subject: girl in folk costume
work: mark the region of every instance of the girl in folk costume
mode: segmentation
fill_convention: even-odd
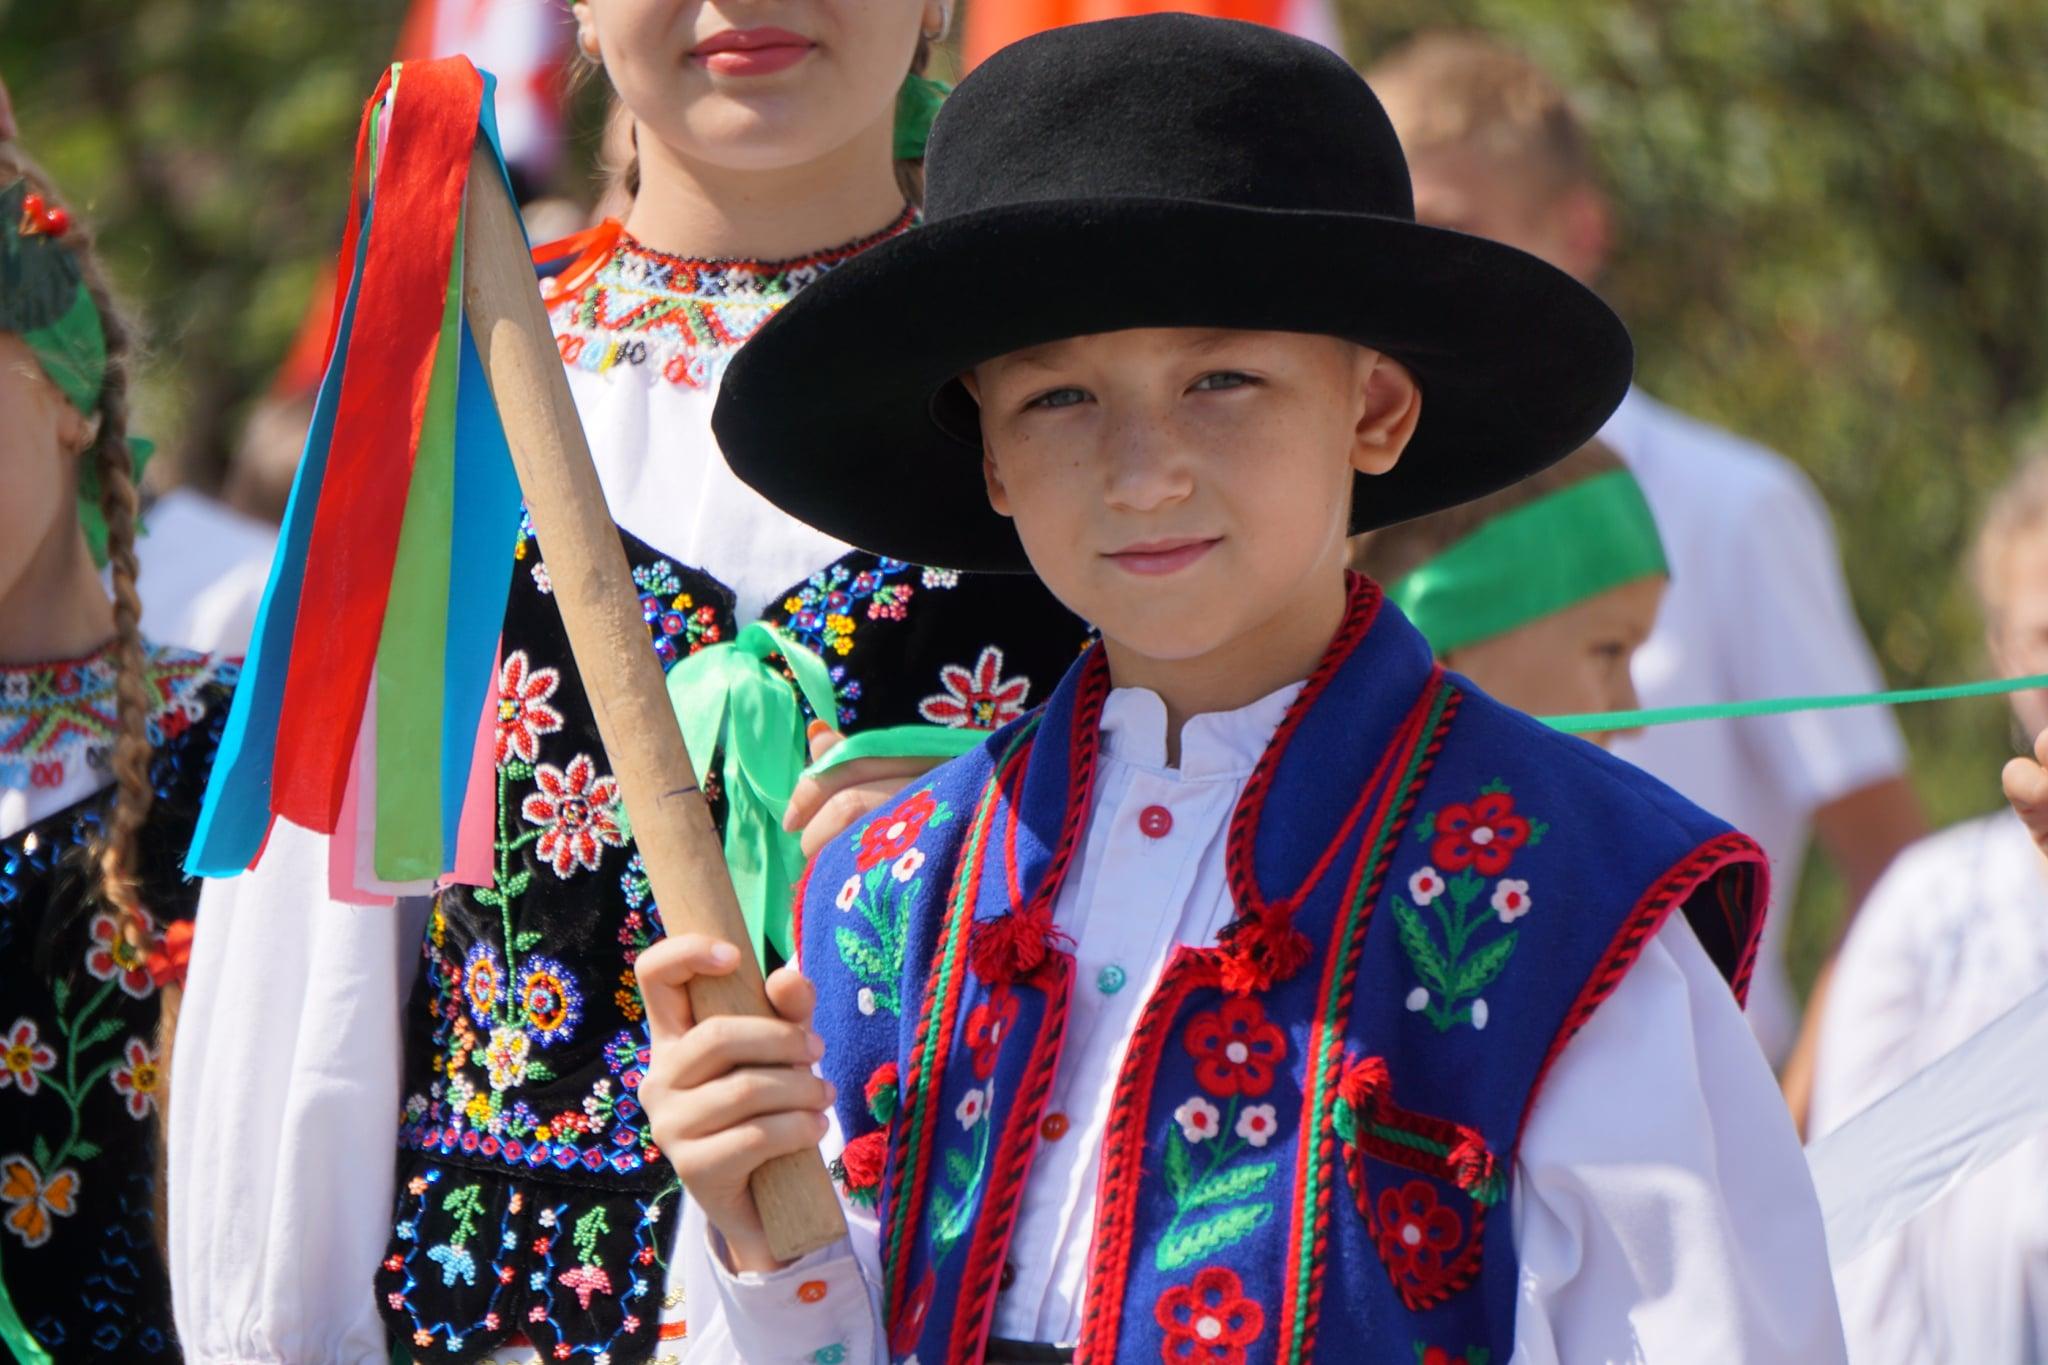
[[[0,485],[0,824],[0,1160],[0,1344],[20,1361],[177,1360],[158,1217],[159,1129],[177,991],[198,891],[180,872],[235,677],[233,664],[142,640],[136,584],[137,480],[147,446],[127,434],[131,334],[111,300],[85,232],[41,176],[0,145]],[[112,601],[101,584],[100,567],[111,568]]]
[[[1597,748],[1552,732],[1433,663],[1428,644],[1370,580],[1346,574],[1346,535],[1440,510],[1526,476],[1584,443],[1627,388],[1628,335],[1593,294],[1520,252],[1415,224],[1401,150],[1371,91],[1327,50],[1255,26],[1169,15],[1061,29],[998,53],[963,83],[934,128],[927,226],[826,279],[765,328],[729,371],[715,424],[728,459],[755,488],[830,531],[899,555],[1032,567],[1103,635],[1043,706],[825,847],[800,893],[797,962],[768,981],[780,1019],[692,1028],[682,982],[729,970],[743,948],[679,935],[638,960],[656,1044],[638,1095],[690,1195],[679,1253],[704,1360],[1486,1362],[1843,1359],[1817,1205],[1788,1116],[1737,1007],[1755,949],[1766,872],[1757,846]],[[761,1159],[822,1141],[839,1174],[852,1237],[785,1266],[769,1255],[746,1181]],[[816,457],[828,414],[857,413],[862,455],[912,494],[888,504]],[[859,336],[885,360],[837,379],[818,413],[776,403],[778,386]]]
[[[280,822],[253,872],[208,888],[186,1026],[206,1051],[180,1079],[172,1165],[179,1317],[188,1354],[201,1362],[385,1360],[388,1338],[421,1360],[647,1360],[684,1329],[665,1269],[681,1203],[635,1095],[650,1044],[632,963],[662,933],[534,536],[521,527],[503,620],[492,779],[496,800],[489,883],[374,910],[329,903],[329,841]],[[537,255],[570,384],[697,767],[724,821],[727,850],[764,957],[786,959],[789,894],[807,840],[826,838],[919,773],[1040,701],[1086,642],[1085,628],[1028,576],[973,576],[864,553],[792,519],[736,479],[719,456],[708,423],[721,376],[738,346],[794,295],[916,221],[907,198],[933,88],[914,73],[949,18],[940,0],[796,1],[767,16],[749,6],[598,0],[575,8],[582,52],[604,66],[632,123],[634,193],[626,219]],[[843,736],[847,761],[797,786],[799,772]],[[783,399],[808,404],[800,375]]]

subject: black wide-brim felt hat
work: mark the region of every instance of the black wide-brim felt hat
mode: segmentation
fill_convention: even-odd
[[[1548,465],[1591,439],[1622,399],[1632,376],[1632,347],[1624,325],[1592,291],[1535,257],[1483,238],[1417,225],[1403,151],[1375,95],[1341,57],[1311,42],[1248,23],[1168,14],[1055,28],[998,52],[962,82],[937,117],[928,149],[926,224],[848,261],[801,292],[738,352],[724,378],[713,421],[722,452],[741,479],[799,519],[864,549],[918,563],[989,572],[1029,570],[1014,528],[986,500],[977,409],[957,376],[992,357],[1070,337],[1148,327],[1210,327],[1335,335],[1386,353],[1410,368],[1423,392],[1418,430],[1394,471],[1355,479],[1353,532],[1391,524],[1491,493]]]

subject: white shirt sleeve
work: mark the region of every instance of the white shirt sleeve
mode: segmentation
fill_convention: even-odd
[[[1597,1362],[1720,1361],[1826,1363],[1846,1360],[1817,1201],[1797,1138],[1773,1078],[1730,993],[1683,918],[1675,915],[1559,1059],[1524,1133],[1512,1196],[1521,1273],[1513,1365],[1593,1365]]]
[[[328,901],[327,838],[279,821],[257,868],[232,880],[207,882],[202,893],[172,1075],[169,1154],[169,1246],[176,1321],[186,1359],[196,1365],[388,1365],[389,1354],[371,1283],[390,1231],[402,1071],[401,1013],[417,961],[426,903],[403,900],[396,908],[363,908]]]
[[[890,1359],[881,1322],[879,1228],[874,1210],[842,1202],[849,1230],[845,1239],[770,1274],[734,1273],[727,1268],[718,1236],[695,1202],[685,1199],[678,1242],[680,1275],[688,1314],[687,1365],[799,1365],[829,1358],[843,1365],[880,1365]],[[843,1144],[834,1113],[820,1151],[833,1155]]]
[[[1756,485],[1728,526],[1732,538],[1715,562],[1725,579],[1716,595],[1740,620],[1729,622],[1740,641],[1724,658],[1728,696],[1741,699],[1871,692],[1883,688],[1883,676],[1854,612],[1826,509],[1810,483],[1789,468]],[[1743,722],[1742,738],[1773,783],[1811,809],[1905,771],[1904,740],[1888,708],[1861,707],[1755,718]]]

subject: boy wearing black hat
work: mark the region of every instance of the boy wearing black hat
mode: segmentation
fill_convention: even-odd
[[[823,1360],[1344,1361],[1841,1360],[1816,1201],[1771,1077],[1739,1017],[1767,883],[1758,848],[1640,773],[1501,706],[1433,664],[1428,646],[1370,581],[1345,573],[1346,535],[1469,500],[1543,467],[1589,439],[1627,387],[1631,351],[1621,324],[1583,287],[1516,250],[1415,225],[1400,148],[1369,89],[1323,49],[1250,25],[1168,16],[1059,29],[1004,51],[964,82],[933,131],[927,226],[845,266],[762,330],[727,375],[716,427],[734,469],[775,502],[876,552],[966,568],[1032,570],[1103,635],[1049,701],[822,851],[798,894],[799,966],[769,980],[779,1018],[692,1026],[681,984],[737,962],[736,949],[684,935],[641,955],[654,1055],[638,1094],[690,1196],[680,1249],[699,1359]],[[852,1241],[786,1267],[769,1258],[745,1181],[762,1160],[823,1141],[848,1204]],[[833,378],[796,404],[779,387],[794,367]]]

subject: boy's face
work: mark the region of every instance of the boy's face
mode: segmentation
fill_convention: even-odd
[[[1531,168],[1503,164],[1501,157],[1482,148],[1455,145],[1423,150],[1409,160],[1418,222],[1484,237],[1523,250],[1589,284],[1595,281],[1603,269],[1610,246],[1610,218],[1604,198],[1592,186],[1553,186]]]
[[[1650,633],[1668,581],[1659,575],[1623,585],[1517,629],[1453,652],[1443,662],[1464,674],[1495,699],[1532,715],[1568,715],[1634,710],[1639,704],[1630,673],[1631,658]],[[1618,732],[1588,736],[1604,747]]]
[[[1194,329],[1142,329],[1069,339],[981,364],[965,381],[980,404],[988,492],[996,511],[1012,518],[1035,571],[1068,607],[1099,628],[1112,645],[1154,660],[1192,660],[1251,639],[1298,604],[1339,601],[1354,474],[1387,472],[1396,463],[1420,413],[1420,392],[1399,364],[1347,341],[1303,334]]]

